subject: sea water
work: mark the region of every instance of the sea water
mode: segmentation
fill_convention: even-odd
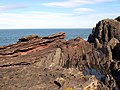
[[[12,44],[18,41],[18,39],[24,36],[30,35],[33,34],[38,34],[40,36],[46,36],[59,32],[65,32],[66,34],[66,38],[67,40],[70,39],[74,38],[78,36],[82,37],[83,39],[87,40],[88,37],[92,30],[90,29],[0,29],[0,46]]]

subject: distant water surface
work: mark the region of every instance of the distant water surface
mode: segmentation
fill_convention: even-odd
[[[11,44],[12,44],[18,41],[18,39],[24,36],[34,34],[38,34],[40,36],[46,36],[59,32],[65,32],[66,34],[66,38],[67,40],[73,38],[77,37],[78,36],[83,37],[81,38],[87,39],[90,33],[91,33],[91,29],[0,29],[0,46]]]

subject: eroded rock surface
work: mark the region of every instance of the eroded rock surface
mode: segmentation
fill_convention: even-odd
[[[98,50],[102,50],[104,53],[109,54],[106,56],[110,58],[108,59],[105,60],[107,61],[109,60],[110,61],[110,65],[108,70],[107,71],[106,69],[107,73],[111,73],[108,75],[111,75],[114,79],[117,84],[117,85],[120,89],[120,70],[119,72],[120,68],[119,66],[120,60],[120,24],[119,20],[120,22],[120,17],[117,17],[115,20],[111,19],[105,19],[101,21],[100,20],[94,29],[93,27],[92,34],[91,33],[88,39],[88,42],[92,43],[94,47]],[[107,52],[105,51],[107,50]],[[105,49],[106,47],[106,50]]]
[[[120,23],[116,20],[109,19],[105,19],[105,20],[100,21],[93,30],[92,34],[90,34],[88,41],[88,42],[83,39],[79,37],[72,39],[68,40],[65,40],[65,36],[66,36],[64,32],[57,33],[49,36],[43,37],[41,37],[37,35],[32,34],[34,35],[27,36],[20,38],[18,42],[14,44],[6,46],[1,46],[0,49],[0,90],[29,90],[27,89],[34,90],[119,90],[120,77],[120,64],[119,60],[120,44],[119,45],[120,39]]]

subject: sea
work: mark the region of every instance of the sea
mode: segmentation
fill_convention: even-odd
[[[66,40],[74,38],[79,36],[86,40],[87,40],[87,39],[89,35],[92,31],[92,29],[84,29],[78,28],[76,29],[0,29],[0,46],[2,46],[16,43],[18,40],[20,38],[24,36],[30,35],[33,34],[38,34],[40,36],[46,36],[57,33],[58,32],[65,32],[66,34]]]

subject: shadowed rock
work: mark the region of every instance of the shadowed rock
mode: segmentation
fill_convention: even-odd
[[[117,78],[120,78],[120,76],[117,76],[120,74],[119,69],[115,69],[116,67],[117,66],[113,65],[113,63],[117,65],[116,63],[120,61],[120,24],[119,20],[120,22],[120,17],[117,17],[115,20],[111,19],[105,19],[101,21],[100,21],[97,23],[95,28],[93,28],[92,33],[92,35],[91,33],[88,39],[88,42],[92,43],[95,48],[100,50],[101,49],[109,58],[111,63],[110,64],[110,68],[109,71],[106,71],[109,72],[110,70],[110,72],[112,76],[115,80],[117,83],[119,87],[120,85],[120,80]],[[106,51],[105,49],[106,47]]]
[[[114,19],[120,22],[120,17],[119,15],[117,18]]]
[[[93,43],[95,43],[95,39],[97,38],[101,44],[106,43],[104,42],[108,42],[113,38],[115,38],[119,40],[120,42],[120,22],[117,21],[112,19],[105,19],[101,21],[100,21],[97,23],[95,28],[93,28],[92,33],[92,35],[91,33],[88,39],[88,42]]]

